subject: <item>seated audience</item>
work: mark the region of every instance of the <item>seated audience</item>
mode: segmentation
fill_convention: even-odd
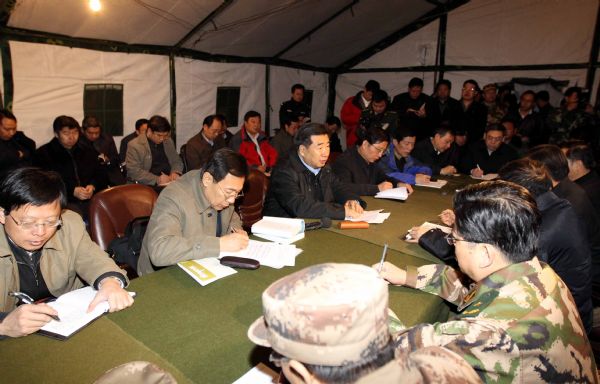
[[[88,284],[99,290],[89,306],[90,311],[103,301],[107,301],[111,312],[118,311],[132,305],[134,299],[123,289],[128,283],[126,275],[90,238],[81,217],[65,209],[67,198],[64,184],[58,174],[36,168],[25,167],[11,171],[0,185],[0,252],[4,261],[0,267],[3,279],[0,289],[0,338],[25,336],[37,331],[59,313],[47,304],[19,304],[16,298],[9,296],[10,292],[19,291],[28,295],[35,301],[59,296]]]
[[[480,379],[470,365],[456,353],[442,347],[428,347],[414,351],[393,351],[393,338],[388,325],[388,287],[375,271],[361,265],[328,263],[309,267],[280,279],[269,286],[262,294],[263,315],[249,327],[248,336],[253,342],[261,346],[272,348],[270,360],[280,368],[290,383],[424,383],[435,377],[435,383],[479,383]]]
[[[348,216],[353,217],[359,216],[363,211],[359,201],[359,195],[353,190],[352,186],[341,182],[326,163],[330,153],[328,132],[322,124],[311,123],[301,126],[295,138],[295,149],[279,162],[274,169],[265,203],[264,216],[318,218],[326,217],[339,220],[343,219]]]
[[[171,126],[167,119],[161,116],[156,115],[150,118],[145,134],[141,134],[135,139],[128,144],[126,160],[127,178],[133,182],[153,186],[162,186],[177,179],[181,174],[183,170],[183,164],[175,148],[175,144],[170,137],[171,130]]]
[[[125,184],[126,181],[121,172],[119,158],[114,140],[112,136],[102,131],[101,125],[98,119],[92,116],[86,116],[82,122],[82,128],[83,134],[80,138],[83,144],[94,149],[99,155],[100,162],[106,169],[108,176],[108,181],[111,186]]]
[[[138,119],[135,123],[135,131],[130,134],[126,136],[121,140],[119,154],[120,164],[124,164],[126,160],[126,155],[128,143],[139,136],[141,134],[145,134],[148,126],[148,120],[144,118]]]
[[[365,85],[364,89],[358,92],[357,94],[346,99],[341,109],[340,117],[346,131],[346,147],[349,148],[355,145],[357,137],[356,136],[356,130],[358,126],[361,113],[368,108],[371,102],[374,92],[380,89],[380,84],[374,80],[369,80]]]
[[[568,178],[569,171],[567,158],[558,146],[547,144],[535,147],[528,152],[527,157],[533,160],[540,161],[547,168],[552,184],[552,192],[560,198],[569,201],[578,217],[585,227],[589,245],[590,245],[593,269],[593,280],[600,284],[600,218],[597,214],[585,190]]]
[[[153,272],[155,268],[173,265],[181,261],[212,257],[217,257],[221,251],[238,251],[247,247],[249,237],[241,227],[240,219],[234,208],[235,200],[240,196],[248,170],[245,160],[242,156],[227,148],[223,148],[216,151],[201,170],[192,170],[165,188],[160,194],[152,213],[142,245],[138,266],[138,273],[145,274]]]
[[[392,141],[391,147],[383,159],[378,163],[387,176],[405,183],[413,185],[416,183],[426,183],[430,181],[430,177],[432,173],[431,169],[411,156],[416,140],[416,135],[413,130],[402,127],[396,133]]]
[[[328,132],[330,140],[330,152],[338,153],[342,153],[343,151],[339,137],[338,133],[341,127],[341,122],[339,118],[335,116],[331,116],[326,119],[325,126]]]
[[[0,182],[10,170],[24,166],[31,165],[32,158],[36,148],[36,143],[22,132],[17,130],[17,118],[9,111],[3,108],[0,112]]]
[[[421,78],[414,77],[409,82],[408,87],[408,91],[397,95],[394,97],[389,109],[397,113],[398,117],[414,128],[417,135],[417,140],[421,140],[431,136],[428,123],[426,119],[427,115],[426,106],[429,101],[429,97],[422,92],[424,83]]]
[[[569,172],[568,177],[585,190],[595,208],[597,214],[600,216],[600,179],[595,169],[597,164],[592,150],[590,146],[585,144],[571,146],[567,149],[566,154],[568,160]]]
[[[280,129],[278,133],[271,139],[271,144],[278,154],[278,158],[286,156],[289,151],[293,149],[294,145],[294,137],[299,127],[298,118],[295,116],[287,115],[283,117],[283,124]]]
[[[222,128],[223,122],[219,115],[209,115],[204,120],[200,132],[188,140],[185,150],[185,154],[188,170],[200,169],[204,166],[215,151],[226,146],[225,140],[222,135]]]
[[[388,109],[389,98],[387,93],[383,90],[378,90],[373,93],[372,101],[367,109],[363,110],[359,119],[359,128],[364,128],[368,129],[373,128],[379,128],[384,130],[388,135],[392,135],[397,129],[398,121],[398,117],[397,113]]]
[[[397,187],[406,187],[410,193],[412,190],[411,186],[387,176],[383,169],[378,164],[380,159],[387,150],[389,137],[383,129],[375,127],[370,129],[360,127],[357,132],[358,139],[357,145],[349,149],[343,154],[339,156],[332,166],[333,171],[340,181],[347,183],[352,184],[355,190],[360,195],[372,196],[381,191]]]
[[[54,138],[48,143],[39,148],[34,154],[33,164],[44,169],[55,171],[62,177],[67,189],[68,208],[78,213],[87,221],[89,214],[89,201],[95,193],[106,188],[108,182],[106,170],[100,163],[98,152],[79,141],[80,133],[79,123],[73,117],[61,115],[57,117],[53,123]]]
[[[291,96],[290,100],[283,102],[280,107],[279,114],[280,127],[284,128],[284,122],[286,118],[292,118],[302,124],[310,120],[310,108],[304,101],[305,86],[301,84],[294,84],[291,88]]]
[[[494,181],[471,185],[457,192],[454,199],[455,224],[446,241],[454,245],[460,270],[439,264],[401,269],[385,262],[380,275],[393,284],[409,286],[441,297],[457,306],[457,313],[448,322],[416,325],[400,335],[395,342],[397,350],[411,352],[427,346],[442,346],[456,352],[471,364],[483,382],[597,382],[598,375],[590,345],[576,307],[566,285],[552,269],[536,257],[540,216],[534,198],[525,188],[503,181]],[[474,284],[464,278],[470,278]]]
[[[228,146],[235,151],[243,155],[251,169],[256,169],[268,175],[277,161],[278,152],[272,146],[266,136],[261,130],[261,115],[255,111],[248,111],[244,117],[244,124],[240,129],[232,138]]]
[[[497,173],[502,166],[509,162],[518,158],[518,154],[515,148],[503,143],[505,130],[503,126],[498,124],[491,124],[486,127],[484,139],[474,143],[470,144],[463,160],[461,169],[463,173],[478,177],[491,173]]]
[[[436,128],[432,137],[424,139],[416,143],[412,153],[413,157],[430,168],[433,175],[451,175],[457,173],[456,164],[452,162],[451,152],[449,150],[454,140],[454,135],[448,125],[443,125]]]
[[[502,180],[513,182],[526,188],[534,197],[541,214],[540,234],[538,246],[539,251],[538,256],[541,260],[549,264],[566,284],[574,298],[583,324],[587,332],[591,331],[592,323],[591,287],[593,274],[592,270],[591,251],[586,230],[582,221],[578,218],[576,213],[568,201],[557,197],[550,189],[552,184],[547,169],[540,162],[526,158],[511,162],[502,168],[499,175]]]

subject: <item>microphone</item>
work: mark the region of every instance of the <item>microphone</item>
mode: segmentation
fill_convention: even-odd
[[[313,222],[305,224],[305,231],[315,230],[318,229],[325,228],[329,228],[331,225],[331,219],[328,217],[324,217],[319,221]]]

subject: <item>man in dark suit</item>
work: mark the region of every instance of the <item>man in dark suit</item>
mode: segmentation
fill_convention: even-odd
[[[0,182],[6,173],[13,169],[25,166],[30,165],[33,154],[36,148],[35,142],[29,138],[22,132],[17,130],[17,119],[10,111],[3,109],[0,112]]]
[[[518,158],[518,154],[515,148],[509,145],[503,143],[505,131],[504,127],[499,124],[491,124],[486,129],[485,134],[483,139],[471,144],[467,151],[461,168],[464,173],[477,177],[481,177],[485,174],[496,173],[507,163]]]
[[[203,122],[201,131],[186,142],[185,157],[187,165],[187,171],[195,169],[200,169],[204,166],[215,151],[226,146],[224,137],[221,135],[223,122],[219,115],[210,115],[205,118]]]

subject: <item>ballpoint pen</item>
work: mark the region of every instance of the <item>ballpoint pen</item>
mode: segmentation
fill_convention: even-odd
[[[378,268],[378,273],[380,274],[383,267],[383,266],[385,259],[388,247],[388,246],[387,242],[384,246],[383,252],[382,255]]]
[[[25,304],[34,304],[34,300],[27,294],[23,292],[14,291],[10,291],[8,295],[16,298]],[[61,321],[59,317],[56,315],[49,315],[50,317],[56,321]]]

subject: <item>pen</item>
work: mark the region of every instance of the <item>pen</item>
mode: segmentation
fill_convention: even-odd
[[[480,170],[481,170],[480,166],[478,165],[480,164],[477,164],[477,168]]]
[[[27,294],[23,292],[20,292],[10,291],[8,295],[16,298],[21,301],[25,304],[34,304],[34,300]],[[56,315],[50,315],[50,317],[56,321],[61,321],[59,317]]]
[[[380,274],[384,263],[388,247],[388,246],[387,242],[384,246],[383,252],[382,255],[378,268],[378,273]]]

